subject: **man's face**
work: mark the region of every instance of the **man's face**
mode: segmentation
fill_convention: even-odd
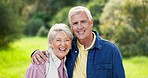
[[[85,40],[91,36],[89,35],[93,33],[92,32],[93,21],[89,19],[85,12],[81,12],[77,13],[71,16],[71,24],[70,25],[73,32],[76,37],[80,40]]]

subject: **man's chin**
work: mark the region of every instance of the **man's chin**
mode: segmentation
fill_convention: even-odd
[[[85,38],[81,36],[80,36],[78,37],[77,38],[77,39],[82,40]]]

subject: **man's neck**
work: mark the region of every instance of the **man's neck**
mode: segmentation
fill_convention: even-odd
[[[83,40],[77,40],[81,43],[80,44],[84,45],[84,47],[85,49],[91,46],[91,45],[93,41],[94,36],[92,32],[91,36],[90,36],[87,38]]]

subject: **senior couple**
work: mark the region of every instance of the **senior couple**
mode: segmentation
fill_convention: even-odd
[[[47,52],[46,50],[40,51],[42,50],[35,50],[31,55],[33,62],[28,68],[26,72],[26,78],[125,78],[125,74],[124,69],[122,62],[122,57],[120,52],[117,46],[114,44],[106,40],[101,38],[97,32],[92,30],[93,26],[93,20],[92,16],[90,12],[86,7],[80,6],[74,6],[76,7],[71,8],[69,12],[68,17],[70,25],[70,28],[66,25],[62,23],[56,24],[52,26],[48,34],[48,42],[49,46]],[[74,33],[74,38],[73,36]]]

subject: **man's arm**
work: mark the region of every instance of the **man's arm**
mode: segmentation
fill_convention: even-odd
[[[31,54],[32,62],[33,63],[40,64],[44,64],[48,59],[49,54],[47,50],[36,50]]]
[[[119,47],[115,47],[114,49],[113,58],[113,78],[126,78],[124,68],[122,61],[122,56],[118,48]]]

